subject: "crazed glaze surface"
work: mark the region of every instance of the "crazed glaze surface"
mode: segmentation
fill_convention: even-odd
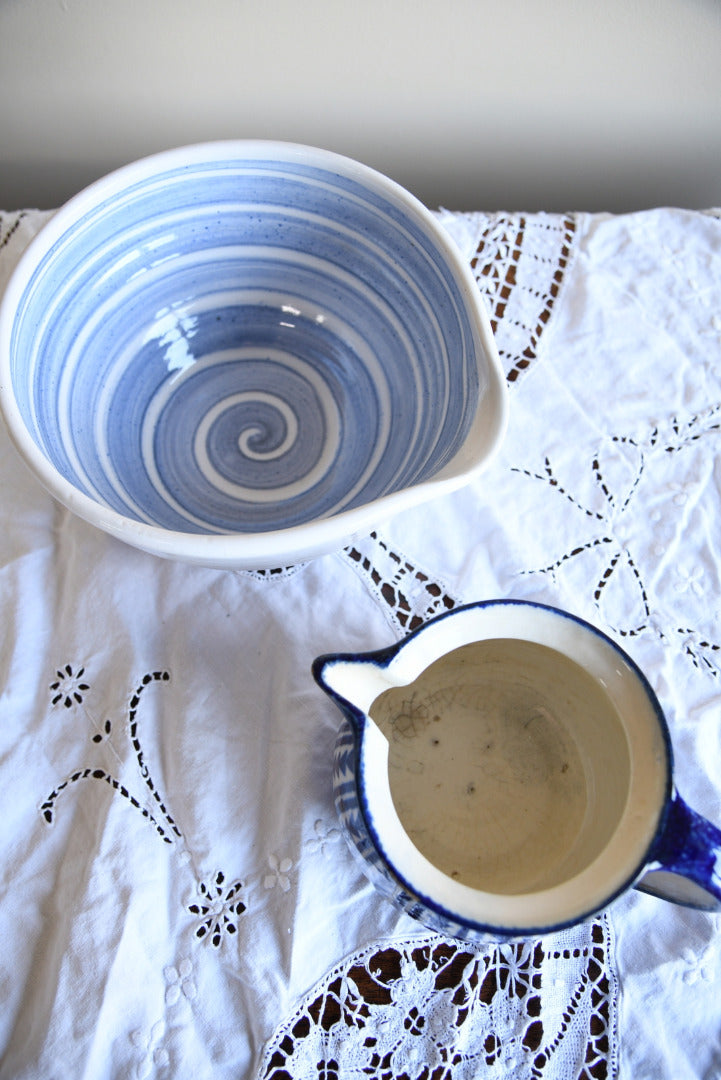
[[[62,209],[23,260],[6,305],[3,352],[15,400],[4,403],[11,430],[45,483],[64,501],[79,491],[72,508],[104,525],[123,526],[117,516],[170,533],[186,534],[183,550],[193,556],[192,534],[206,537],[277,532],[345,514],[445,477],[457,486],[459,474],[477,467],[495,445],[503,426],[505,399],[487,319],[462,261],[423,206],[384,177],[336,155],[280,144],[232,143],[161,154],[105,179]],[[357,524],[350,519],[334,531],[343,539]],[[127,538],[137,543],[143,530],[130,528]],[[306,541],[324,546],[322,532]]]

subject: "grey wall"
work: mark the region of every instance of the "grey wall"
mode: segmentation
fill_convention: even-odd
[[[283,0],[0,0],[0,208],[54,207],[91,180],[119,164],[166,147],[215,138],[264,137],[312,143],[352,155],[392,175],[432,206],[466,209],[622,210],[662,204],[703,207],[721,204],[721,3],[716,0],[551,0]]]

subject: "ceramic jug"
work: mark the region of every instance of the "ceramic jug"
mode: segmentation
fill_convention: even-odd
[[[646,677],[620,647],[591,624],[558,609],[525,601],[503,600],[470,604],[436,617],[391,647],[364,654],[329,654],[314,661],[313,677],[344,714],[335,747],[334,796],[342,827],[365,872],[379,891],[429,928],[461,939],[499,941],[541,935],[589,919],[632,886],[675,902],[712,911],[721,910],[721,831],[685,803],[674,786],[671,739],[663,711]]]

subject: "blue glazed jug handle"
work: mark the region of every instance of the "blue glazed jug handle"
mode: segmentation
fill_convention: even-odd
[[[709,911],[721,911],[721,830],[686,804],[675,790],[668,811],[666,821],[651,853],[651,858],[642,877],[636,884],[637,889],[676,903]]]

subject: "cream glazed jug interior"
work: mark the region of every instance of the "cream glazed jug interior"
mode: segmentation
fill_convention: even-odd
[[[383,691],[370,707],[370,716],[388,741],[388,780],[393,803],[402,826],[420,852],[452,879],[490,893],[516,895],[550,888],[577,874],[602,851],[622,815],[629,782],[630,761],[623,729],[602,687],[577,665],[546,645],[509,639],[496,639],[465,644],[436,660],[409,685]],[[563,699],[555,699],[554,686],[565,684]],[[572,733],[574,718],[580,718],[583,728]]]
[[[665,720],[653,692],[638,669],[612,641],[586,623],[554,609],[518,601],[493,601],[460,608],[428,623],[398,645],[372,654],[318,658],[314,674],[350,720],[356,744],[354,783],[366,838],[351,837],[373,871],[397,882],[402,901],[425,925],[459,928],[459,936],[527,936],[573,924],[597,912],[654,868],[653,855],[671,805],[693,814],[678,798],[672,803],[672,753]],[[666,898],[712,909],[719,900],[674,871],[675,890],[648,887]]]

